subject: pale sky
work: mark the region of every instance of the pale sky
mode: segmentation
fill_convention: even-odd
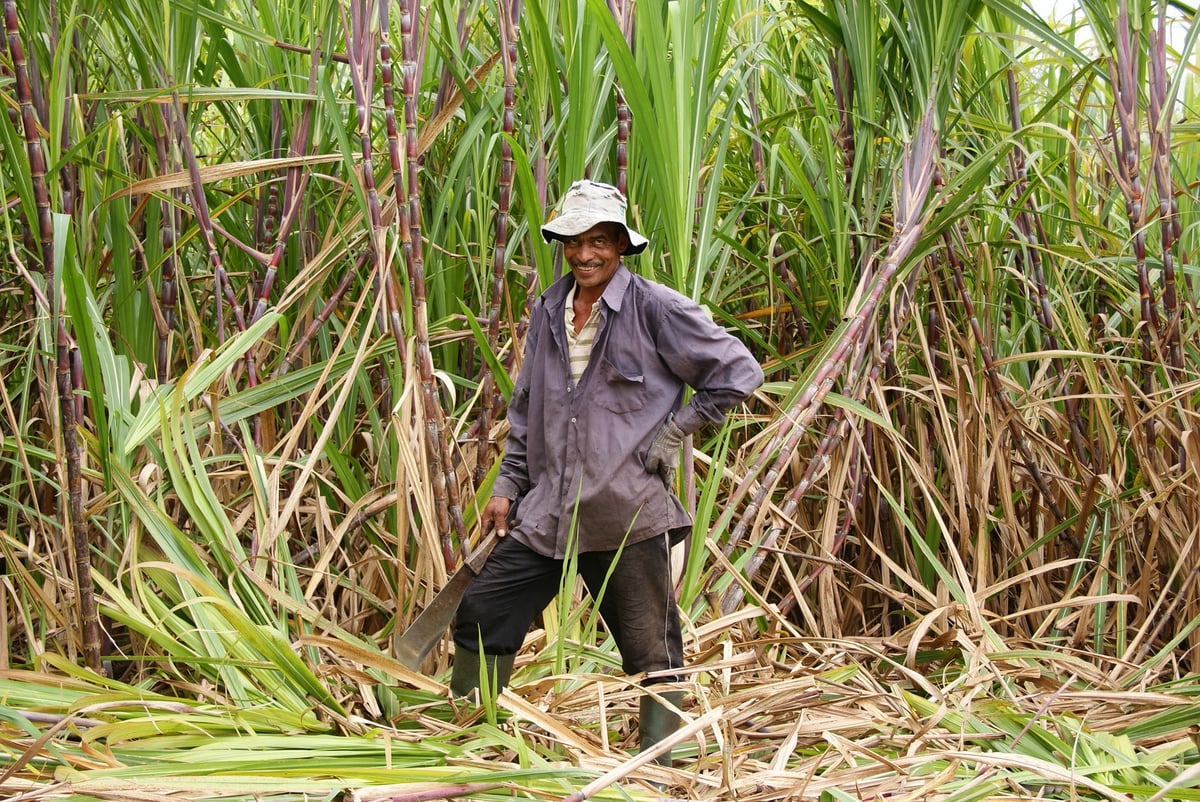
[[[1082,21],[1086,19],[1080,0],[1026,0],[1029,6],[1045,19],[1065,22],[1071,20],[1072,12],[1076,12],[1076,17]],[[1177,51],[1183,47],[1187,31],[1187,24],[1179,19],[1180,13],[1175,9],[1168,7],[1167,12],[1169,18],[1176,18],[1176,22],[1168,22],[1169,44]],[[1155,0],[1154,8],[1157,12],[1158,4],[1163,0]],[[1136,1],[1130,0],[1131,5]]]

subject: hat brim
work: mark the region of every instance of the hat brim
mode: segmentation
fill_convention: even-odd
[[[623,221],[610,219],[606,216],[588,213],[568,213],[553,218],[541,227],[543,238],[548,241],[553,240],[563,241],[583,233],[601,223],[613,223],[623,228],[627,234],[628,244],[622,255],[634,255],[643,252],[648,244],[648,239],[628,226]]]

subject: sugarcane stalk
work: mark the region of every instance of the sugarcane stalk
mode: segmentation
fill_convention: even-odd
[[[190,195],[197,225],[198,234],[213,270],[214,286],[214,303],[218,342],[223,343],[226,338],[224,316],[224,303],[228,303],[233,313],[235,324],[240,332],[246,330],[246,321],[241,307],[236,298],[215,240],[213,221],[208,205],[198,161],[186,125],[186,118],[178,92],[173,92],[167,115],[190,180]],[[165,79],[165,85],[173,85],[173,81]]]
[[[339,284],[293,346],[288,351],[274,373],[275,376],[281,376],[287,373],[292,365],[307,348],[311,341],[326,323],[343,300],[357,276],[370,260],[370,255],[364,251],[357,258],[354,270],[345,271]]]
[[[1027,187],[1027,170],[1023,148],[1018,146],[1011,149],[1009,155],[1013,178],[1013,195],[1024,200],[1015,215],[1014,224],[1021,243],[1018,255],[1028,266],[1037,296],[1036,314],[1042,333],[1045,347],[1052,355],[1060,351],[1043,268],[1043,243],[1047,240],[1036,217],[1032,196]],[[1064,400],[1072,448],[1077,460],[1084,465],[1090,465],[1088,448],[1084,437],[1078,398],[1072,393],[1068,393]],[[1007,73],[1010,124],[1015,135],[1019,135],[1024,127],[1021,114],[1019,92],[1014,69],[1010,68]],[[1053,356],[1050,361],[1055,373],[1065,381],[1069,379],[1068,372],[1060,356]]]
[[[1146,255],[1146,212],[1144,192],[1140,172],[1140,137],[1137,98],[1138,50],[1131,46],[1131,31],[1127,0],[1119,0],[1116,24],[1116,60],[1109,62],[1110,78],[1114,88],[1114,128],[1112,139],[1116,160],[1116,180],[1126,200],[1126,213],[1131,232],[1139,293],[1139,339],[1141,347],[1140,386],[1144,396],[1149,397],[1153,387],[1154,338],[1160,327],[1158,308],[1150,281]],[[1156,451],[1155,422],[1154,415],[1146,415],[1142,425],[1144,444],[1148,457]]]
[[[92,670],[102,674],[99,615],[95,603],[91,574],[89,524],[83,512],[81,458],[81,451],[77,436],[79,420],[76,416],[75,387],[71,374],[72,351],[78,350],[68,333],[64,320],[58,315],[56,357],[57,365],[57,383],[68,492],[68,517],[71,536],[76,591],[79,604],[79,616],[83,640],[84,664]]]
[[[289,166],[286,170],[286,180],[281,192],[272,181],[268,184],[274,189],[268,196],[263,214],[264,234],[269,233],[273,241],[262,279],[258,285],[257,296],[249,320],[250,325],[258,321],[266,312],[279,268],[287,249],[287,243],[296,225],[308,179],[308,172],[299,166]],[[306,108],[289,144],[289,157],[299,159],[306,148],[311,128],[312,104]],[[309,89],[315,91],[316,75],[315,61],[309,77]],[[278,215],[276,205],[281,202],[283,207],[282,216]]]
[[[94,589],[91,579],[90,522],[84,514],[81,465],[82,457],[77,435],[77,426],[83,425],[84,417],[85,380],[81,352],[63,320],[60,307],[58,315],[59,358],[62,344],[66,344],[70,362],[70,395],[73,420],[64,420],[64,445],[68,460],[68,479],[76,582],[79,589],[85,665],[98,673],[102,671],[101,624],[94,597]],[[66,160],[59,171],[59,190],[64,214],[81,226],[86,223],[75,216],[83,206],[79,202],[78,165],[72,160]],[[62,91],[69,96],[73,91],[83,94],[86,89],[86,61],[81,59],[74,64],[76,84],[74,90],[65,83]],[[60,134],[60,152],[70,152],[70,127],[64,117]],[[72,32],[72,47],[76,53],[82,52],[78,27]],[[51,52],[58,52],[58,31],[56,27]],[[96,399],[92,399],[94,414],[105,414],[104,409],[97,409]],[[60,383],[59,390],[61,400],[63,390]]]
[[[764,197],[761,203],[762,218],[767,226],[766,241],[771,243],[771,260],[776,274],[792,298],[801,298],[800,287],[785,250],[778,241],[772,228],[775,219],[770,210],[771,201],[766,196],[768,186],[762,138],[756,134],[751,134],[751,156],[756,178],[756,192]],[[778,349],[785,353],[793,347],[794,340],[790,335],[794,330],[800,339],[807,335],[807,327],[803,318],[797,311],[794,303],[780,304],[778,314],[787,318],[788,326],[771,326],[778,339]],[[761,112],[758,94],[760,80],[758,72],[751,74],[746,99],[751,118],[751,131],[756,132],[764,130],[761,123]]]
[[[275,240],[279,227],[281,212],[280,196],[281,192],[277,181],[267,180],[259,191],[259,201],[255,208],[254,225],[256,247],[264,249]],[[281,158],[283,153],[283,123],[282,105],[278,99],[271,99],[270,104],[270,117],[271,121],[269,154],[271,158]],[[261,286],[261,280],[256,276],[252,286]],[[306,104],[307,109],[312,104]]]
[[[979,346],[989,383],[1026,467],[1055,518],[1055,523],[1061,523],[1063,517],[1045,478],[1032,454],[1028,441],[1013,407],[1003,390],[989,347],[983,336],[972,298],[966,288],[962,263],[954,243],[947,234],[945,242],[948,262],[952,271],[953,282],[967,315],[975,339]],[[840,439],[844,427],[839,426],[844,410],[838,409],[801,481],[788,496],[780,512],[780,520],[792,520],[803,495],[811,488],[813,476],[828,463],[829,454]],[[848,536],[858,502],[854,501],[848,505],[829,556],[835,557]],[[908,317],[916,273],[914,272],[897,308],[898,323],[891,330],[899,329]],[[875,381],[894,349],[895,341],[893,333],[885,341],[871,371],[870,381]],[[851,499],[861,499],[865,487],[861,463],[853,462],[851,470]],[[798,587],[799,592],[803,593],[829,564],[822,560]],[[761,546],[771,550],[784,529],[777,524],[764,536]],[[732,587],[722,601],[721,610],[727,615],[741,599]],[[751,559],[747,574],[752,578],[766,557],[760,552]],[[1071,533],[1064,533],[1063,537],[1074,550],[1079,549]],[[785,602],[794,601],[794,596],[789,594]]]
[[[7,43],[13,67],[15,88],[20,110],[21,127],[24,138],[31,182],[34,188],[38,237],[38,248],[37,259],[33,265],[35,270],[49,275],[53,268],[53,225],[50,198],[46,180],[46,162],[39,125],[33,102],[33,91],[29,76],[29,66],[20,37],[19,22],[15,0],[4,0],[4,12]],[[52,306],[54,302],[53,289],[48,283],[50,295],[49,299]]]
[[[160,237],[162,242],[163,256],[155,318],[157,333],[156,366],[156,377],[161,384],[169,381],[169,346],[171,334],[174,331],[178,289],[177,271],[178,267],[177,236],[179,217],[176,205],[165,200],[162,204],[163,218]]]
[[[1186,305],[1181,305],[1175,269],[1175,250],[1180,242],[1182,230],[1171,174],[1170,144],[1171,138],[1171,112],[1168,103],[1168,78],[1166,68],[1166,8],[1164,3],[1159,9],[1156,31],[1151,33],[1148,118],[1151,151],[1150,166],[1159,203],[1160,248],[1162,267],[1162,302],[1165,321],[1161,336],[1167,359],[1167,377],[1174,386],[1185,380],[1181,335],[1182,311]],[[1171,446],[1176,450],[1178,468],[1182,472],[1186,466],[1186,452],[1176,436],[1171,436]],[[1187,422],[1183,419],[1180,428],[1187,429]],[[1180,412],[1180,419],[1187,413]]]
[[[831,83],[838,115],[838,126],[835,137],[843,157],[844,184],[849,188],[853,181],[853,166],[855,157],[854,116],[853,108],[854,92],[854,82],[848,56],[844,48],[839,48],[831,58],[830,71],[832,79]]]
[[[85,222],[75,218],[81,206],[79,199],[79,182],[78,177],[79,167],[76,161],[64,159],[59,171],[59,191],[63,212],[78,224]],[[87,90],[86,59],[79,59],[72,63],[72,70],[75,78],[74,87],[64,82],[63,90],[66,101],[70,101],[71,95],[82,96]],[[60,152],[66,153],[71,151],[70,128],[64,116],[61,132],[59,132]],[[73,30],[71,47],[75,53],[83,53],[78,26]],[[49,52],[58,53],[59,43],[55,42]]]
[[[355,103],[357,131],[361,158],[357,170],[364,195],[368,228],[364,252],[371,265],[370,275],[375,292],[383,294],[384,303],[378,308],[375,325],[382,332],[389,332],[397,346],[397,355],[403,365],[407,350],[400,320],[397,284],[388,255],[388,227],[383,220],[383,211],[375,178],[371,112],[374,84],[374,54],[371,21],[374,17],[370,0],[357,0],[349,4],[350,20],[342,10],[351,85]],[[387,21],[387,2],[381,4],[379,13],[384,22],[378,34],[381,52],[387,62],[382,64],[384,77],[390,85],[391,69]],[[389,409],[392,403],[387,397],[390,391],[387,376],[380,376],[382,405]],[[395,137],[394,124],[390,132],[393,142]]]
[[[747,563],[745,574],[748,580],[753,580],[764,563],[768,552],[774,549],[785,528],[781,522],[793,521],[803,498],[813,486],[817,478],[825,473],[835,449],[842,441],[849,426],[844,408],[838,406],[835,410],[814,455],[809,461],[799,482],[787,495],[774,525],[751,547],[752,555]],[[889,363],[896,344],[895,332],[903,328],[911,317],[912,301],[918,279],[923,273],[914,269],[906,282],[893,315],[893,323],[864,381],[859,380],[869,352],[861,347],[845,383],[854,388],[853,397],[862,399],[868,385],[877,381],[884,365]],[[731,613],[744,599],[744,585],[737,583],[730,587],[722,599],[720,607],[722,614]],[[853,494],[847,501],[848,512],[844,523],[849,526],[862,495],[861,480],[859,476],[857,499]],[[807,587],[826,566],[827,562],[819,562],[802,589]],[[830,550],[829,557],[835,558],[849,531],[840,538],[835,538],[836,547]],[[856,461],[852,466],[852,472],[860,469],[862,464]],[[723,551],[729,557],[732,551],[727,545]],[[852,473],[852,487],[856,484]]]
[[[823,474],[829,463],[832,450],[841,440],[841,430],[846,423],[844,411],[838,407],[829,423],[814,455],[809,461],[799,482],[788,494],[775,521],[759,539],[747,548],[751,555],[744,570],[747,580],[753,581],[765,561],[768,552],[774,550],[785,529],[783,522],[793,521],[801,500],[815,482],[816,478]],[[744,586],[740,583],[733,583],[721,598],[719,608],[723,616],[739,607],[745,595]],[[729,557],[733,550],[728,541],[722,550]],[[714,574],[709,583],[716,579]]]
[[[157,338],[156,359],[156,378],[161,384],[169,381],[169,352],[170,338],[176,323],[176,309],[178,298],[178,272],[179,268],[178,235],[181,223],[182,198],[177,197],[174,201],[166,200],[162,201],[160,232],[162,258],[157,302],[155,306],[155,321]],[[167,110],[160,108],[158,112],[161,128],[152,126],[155,132],[154,141],[159,164],[167,168],[175,163],[168,137],[170,126]]]
[[[993,398],[1000,407],[1002,416],[1020,455],[1023,464],[1052,514],[1054,525],[1062,524],[1064,516],[1038,463],[1034,457],[1021,419],[1003,386],[989,343],[985,337],[977,315],[973,299],[966,285],[962,261],[955,243],[947,233],[945,242],[948,262],[951,268],[953,283],[958,293],[980,356]],[[1078,545],[1069,531],[1064,529],[1062,536],[1075,551]]]
[[[549,144],[547,139],[541,138],[537,148],[531,148],[532,170],[540,208],[546,208],[549,180],[549,156],[548,152]],[[514,340],[522,340],[527,330],[530,309],[537,296],[539,272],[536,259],[536,252],[530,252],[531,268],[527,282],[526,295],[521,314],[516,323]],[[546,110],[547,121],[553,116],[551,110]]]
[[[98,673],[102,673],[101,650],[101,629],[91,578],[89,523],[83,511],[82,496],[81,452],[77,436],[76,404],[71,400],[79,388],[72,378],[72,365],[78,362],[78,348],[60,315],[52,312],[50,299],[13,253],[13,257],[18,271],[30,286],[35,302],[48,317],[56,320],[55,388],[58,394],[59,424],[61,431],[63,463],[59,468],[65,476],[67,503],[61,506],[64,511],[64,531],[69,533],[69,552],[72,558],[70,567],[78,601],[78,616],[85,666]]]
[[[830,554],[835,556],[840,553],[841,546],[847,541],[857,519],[857,514],[865,493],[867,477],[870,472],[867,468],[867,454],[873,442],[873,427],[869,427],[864,434],[865,444],[856,440],[852,442],[849,470],[849,488],[847,492],[847,500],[844,506],[845,513],[834,536],[830,549]],[[815,581],[821,570],[832,563],[827,562],[817,566],[809,577],[799,585],[801,593]]]
[[[281,190],[276,181],[268,181],[262,203],[256,221],[256,245],[264,245],[269,237],[273,243],[269,254],[263,254],[256,249],[250,254],[255,262],[264,266],[261,280],[251,279],[247,285],[253,304],[249,318],[249,326],[258,321],[266,312],[279,268],[287,249],[287,244],[298,219],[302,199],[308,180],[308,172],[294,165],[286,168],[284,185]],[[289,156],[299,160],[307,145],[313,105],[306,104],[300,122],[289,142]],[[272,100],[272,156],[279,153],[282,135],[281,106],[277,100]],[[256,384],[258,368],[252,349],[244,357],[249,384]],[[252,435],[255,443],[261,447],[263,438],[263,414],[253,416]],[[316,65],[315,59],[310,67],[309,90],[315,90]],[[225,237],[238,246],[245,245],[227,233]]]
[[[835,136],[843,161],[844,184],[848,195],[854,188],[854,165],[857,158],[857,143],[854,125],[857,115],[854,107],[855,89],[854,74],[848,53],[844,48],[838,48],[832,57],[830,65],[831,83],[838,116],[838,126]],[[850,264],[867,259],[871,246],[864,233],[850,235],[847,239],[847,259]]]
[[[189,176],[191,199],[199,237],[208,256],[214,279],[213,299],[218,343],[226,341],[224,304],[228,302],[238,331],[246,331],[247,324],[242,306],[238,301],[223,259],[217,247],[215,234],[220,233],[243,250],[254,250],[216,225],[209,208],[198,161],[186,123],[186,118],[178,92],[172,92],[170,105],[165,112]],[[243,361],[246,371],[247,384],[252,387],[257,385],[257,366],[248,352]],[[234,437],[230,440],[239,451],[242,447],[238,438]],[[261,427],[255,425],[256,440]]]
[[[487,346],[493,354],[498,351],[500,335],[500,318],[505,276],[507,272],[507,255],[514,163],[510,139],[515,133],[514,115],[517,55],[517,24],[520,13],[520,0],[500,0],[498,4],[500,43],[503,60],[504,103],[502,125],[505,136],[500,139],[500,163],[497,211],[494,224],[494,241],[487,322]],[[495,377],[483,361],[483,376],[481,384],[481,413],[476,435],[476,461],[473,478],[476,488],[482,483],[489,467],[492,422],[502,401],[495,389]]]
[[[312,56],[315,64],[320,56],[320,52],[319,48],[310,48],[295,44],[276,40],[272,44],[273,47],[286,52],[290,52]],[[349,59],[346,54],[333,52],[328,55],[329,60],[334,63],[345,64],[349,64]]]
[[[431,118],[437,118],[446,108],[455,89],[455,77],[448,63],[444,63],[440,77],[432,111]],[[460,51],[466,48],[469,38],[468,18],[471,8],[469,3],[460,3],[456,23],[456,39]]]
[[[298,167],[287,167],[285,185],[281,193],[284,209],[283,217],[278,221],[271,250],[265,261],[265,269],[261,280],[258,284],[256,296],[250,317],[250,323],[257,322],[266,312],[277,276],[279,267],[287,250],[287,242],[297,223],[302,199],[308,180],[307,172]],[[307,115],[301,126],[300,138],[306,138],[308,129]],[[297,154],[303,148],[293,147],[292,154]]]
[[[453,478],[448,442],[443,434],[443,412],[439,401],[430,348],[420,209],[417,116],[418,63],[417,32],[420,9],[419,0],[400,0],[402,88],[404,102],[406,183],[396,188],[401,192],[401,221],[402,251],[406,258],[413,303],[413,316],[416,338],[416,360],[421,383],[427,455],[444,560],[447,567],[455,564],[450,532],[456,533],[461,543],[465,539],[466,531],[459,504],[457,483]]]
[[[616,170],[615,185],[621,193],[627,195],[628,173],[628,143],[632,117],[619,77],[616,82],[616,120],[617,124],[615,148]],[[622,0],[608,0],[608,6],[631,52],[633,52],[633,3]]]
[[[73,376],[77,350],[56,299],[54,281],[46,280],[46,293],[38,293],[46,313],[54,323],[56,334],[56,386],[58,398],[59,422],[67,498],[64,508],[64,530],[70,534],[75,589],[85,665],[97,673],[101,672],[100,624],[92,586],[88,522],[83,513],[81,459],[81,451],[77,435],[82,403],[74,391],[76,382]],[[18,102],[38,226],[38,249],[33,252],[35,270],[48,278],[54,274],[54,242],[53,219],[41,131],[35,114],[33,88],[29,79],[30,69],[21,39],[19,19],[15,0],[4,0],[3,9],[6,40],[13,68],[15,89]]]
[[[780,602],[778,606],[781,615],[787,615],[798,599],[835,561],[848,539],[855,521],[858,508],[865,493],[867,471],[865,469],[867,448],[855,443],[850,456],[850,488],[844,514],[828,550],[828,558],[817,561],[812,571],[797,584]],[[872,429],[868,429],[865,435],[870,442]]]
[[[795,451],[806,430],[822,406],[826,396],[842,373],[851,354],[862,345],[862,339],[868,336],[882,296],[898,269],[917,244],[924,227],[923,207],[934,177],[934,156],[937,137],[933,124],[933,102],[931,98],[910,145],[906,147],[900,174],[900,183],[894,210],[895,228],[878,271],[865,272],[860,305],[798,398],[784,415],[779,429],[748,470],[742,482],[734,489],[727,507],[718,520],[717,530],[725,528],[734,514],[742,497],[756,486],[729,539],[736,546],[753,522]],[[766,463],[773,453],[777,458],[768,468]],[[766,473],[762,482],[757,481],[765,467]]]
[[[374,150],[371,139],[371,104],[374,82],[374,63],[370,25],[371,13],[367,0],[357,0],[349,4],[350,17],[347,21],[343,8],[343,24],[346,34],[350,81],[355,103],[357,136],[359,140],[360,162],[357,167],[358,178],[363,190],[369,232],[366,247],[372,261],[371,275],[375,290],[383,294],[386,304],[379,310],[376,325],[380,331],[392,331],[394,337],[398,335],[389,318],[395,306],[395,289],[391,282],[386,257],[387,247],[386,242],[387,228],[383,221],[382,207],[376,185],[374,170]],[[404,354],[402,346],[399,353]]]

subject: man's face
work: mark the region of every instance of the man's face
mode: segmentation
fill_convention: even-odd
[[[597,296],[602,293],[619,266],[621,255],[628,245],[628,237],[623,228],[613,223],[601,223],[581,234],[564,240],[564,256],[580,289],[589,291],[588,295]]]

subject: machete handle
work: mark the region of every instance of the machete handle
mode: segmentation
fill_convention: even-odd
[[[486,535],[478,547],[469,557],[464,560],[464,566],[468,568],[472,574],[477,576],[480,572],[493,549],[499,540],[498,530],[494,529],[487,535]]]

